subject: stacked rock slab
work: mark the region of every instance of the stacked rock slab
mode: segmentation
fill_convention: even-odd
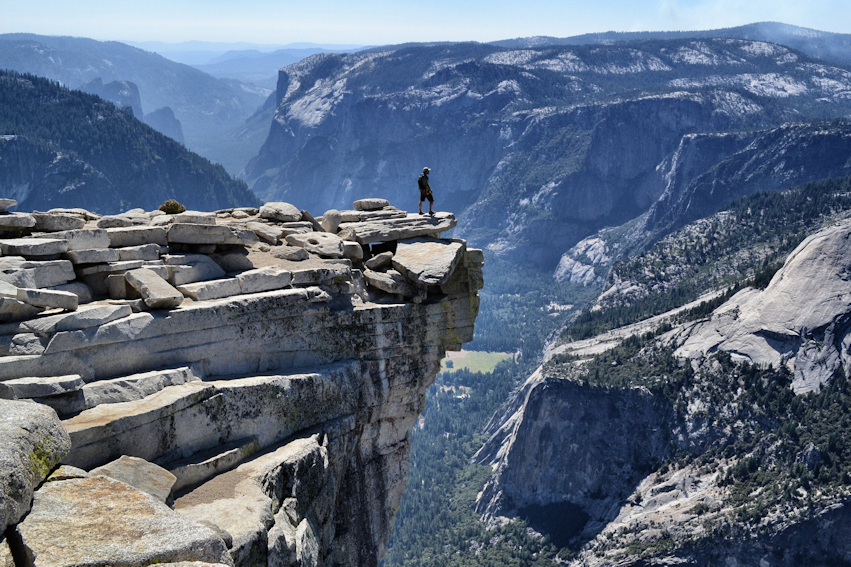
[[[378,565],[406,484],[411,433],[445,352],[472,340],[484,257],[461,241],[438,237],[455,226],[454,215],[410,216],[379,199],[357,201],[352,209],[315,217],[286,203],[206,213],[189,211],[176,215],[136,210],[106,218],[80,209],[15,215],[4,224],[0,249],[16,255],[0,257],[0,302],[15,302],[0,308],[0,463],[10,480],[1,485],[0,559],[36,566],[189,564],[218,565]],[[25,416],[34,423],[7,423],[6,415]],[[69,295],[79,302],[72,312]]]

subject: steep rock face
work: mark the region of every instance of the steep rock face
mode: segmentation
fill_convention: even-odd
[[[171,108],[167,106],[156,110],[144,116],[145,123],[162,133],[182,144],[185,144],[185,141],[180,121],[176,118]]]
[[[842,482],[809,487],[784,499],[775,488],[826,463],[829,447],[785,437],[783,427],[797,432],[816,425],[807,422],[817,399],[834,399],[845,385],[848,315],[847,255],[851,223],[846,220],[806,238],[789,257],[764,291],[747,288],[716,309],[709,318],[659,330],[628,356],[635,360],[624,388],[603,387],[608,372],[624,381],[617,367],[628,362],[620,350],[607,359],[594,359],[631,335],[634,343],[645,333],[677,320],[674,312],[547,352],[548,362],[536,372],[488,427],[491,438],[475,457],[494,471],[476,505],[486,521],[498,522],[504,517],[525,517],[533,527],[574,548],[576,565],[645,564],[656,561],[682,561],[698,565],[726,563],[785,565],[831,565],[848,561],[848,489]],[[771,412],[767,401],[782,388],[785,402]],[[754,390],[743,377],[748,371],[756,374]],[[761,475],[758,489],[747,466]],[[583,374],[584,364],[593,364],[591,375]],[[820,423],[823,432],[835,431],[830,424]],[[799,419],[785,407],[799,408]]]
[[[617,503],[630,494],[636,483],[667,455],[671,438],[671,429],[668,423],[670,411],[644,390],[619,390],[595,391],[569,381],[548,378],[538,375],[525,385],[526,395],[519,412],[490,439],[474,458],[482,462],[499,462],[498,466],[477,501],[476,509],[487,522],[502,516],[515,516],[521,508],[557,508],[565,503],[582,508],[592,525],[604,525],[613,519]],[[561,534],[568,539],[577,534],[585,525],[581,522],[572,534]]]
[[[851,151],[851,126],[843,122],[826,123],[791,124],[755,135],[706,136],[709,140],[685,140],[665,168],[665,191],[647,213],[646,229],[654,238],[714,212],[721,205],[757,191],[774,190],[824,178],[841,177],[851,173],[851,165],[847,157]],[[693,142],[698,148],[688,148]],[[698,166],[694,161],[703,161]]]
[[[378,210],[340,212],[340,236],[315,231],[294,206],[279,202],[263,209],[231,209],[218,214],[143,212],[91,221],[83,228],[3,241],[26,257],[4,257],[1,311],[0,395],[33,399],[56,427],[61,416],[62,468],[35,494],[31,513],[22,518],[32,496],[24,491],[14,499],[12,553],[37,565],[119,564],[144,566],[154,562],[207,561],[237,565],[377,565],[386,544],[407,478],[411,433],[445,352],[472,340],[483,256],[462,241],[415,237],[444,232],[456,224],[451,214],[422,218],[379,203]],[[102,466],[127,454],[123,467],[159,465],[174,485],[174,510],[127,483],[142,474],[106,481]],[[389,293],[365,283],[363,262],[385,248],[398,248],[406,291]],[[45,295],[77,294],[45,287],[88,291],[85,303],[47,311],[25,303],[31,297],[16,290],[25,282]],[[311,234],[336,239],[345,250],[358,249],[350,261],[323,249],[308,251]],[[157,298],[175,293],[180,305],[158,308]],[[72,248],[62,260],[47,259],[39,252]],[[60,458],[51,454],[36,485]],[[0,415],[6,415],[6,405],[30,402],[0,400]],[[286,244],[288,230],[305,238]],[[272,219],[286,210],[297,219]],[[98,224],[119,223],[113,229],[94,228]],[[140,271],[151,284],[137,285]],[[20,470],[29,466],[6,458]],[[260,245],[254,231],[269,239]]]
[[[130,81],[113,81],[105,84],[100,76],[80,86],[78,90],[96,95],[103,99],[115,103],[120,109],[128,106],[132,107],[133,115],[141,120],[145,115],[142,109],[141,98],[139,90],[137,85]]]
[[[760,191],[773,191],[821,179],[846,176],[851,172],[848,156],[851,151],[851,127],[843,121],[788,124],[776,129],[743,133],[713,134],[691,134],[683,137],[676,150],[660,163],[650,183],[662,193],[645,214],[618,227],[605,229],[581,241],[563,255],[555,274],[556,280],[580,283],[605,283],[605,273],[616,259],[646,250],[661,238],[688,223],[709,215],[738,198]],[[586,255],[585,250],[603,247],[605,254]],[[589,271],[595,271],[595,278],[588,277]]]
[[[666,189],[658,165],[676,151],[684,135],[725,130],[763,129],[814,115],[816,98],[821,111],[843,115],[850,75],[780,46],[736,40],[676,40],[602,46],[551,47],[513,49],[471,44],[431,45],[385,49],[346,55],[319,54],[280,71],[276,111],[266,144],[244,172],[245,179],[265,199],[306,195],[314,208],[331,208],[372,191],[400,203],[416,201],[414,179],[423,166],[430,166],[438,206],[463,213],[459,227],[461,235],[496,252],[553,268],[564,250],[603,227],[621,224],[645,212]],[[828,87],[824,77],[836,82],[836,88]]]

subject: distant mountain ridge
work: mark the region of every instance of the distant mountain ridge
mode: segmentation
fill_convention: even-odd
[[[816,118],[843,116],[851,112],[851,73],[777,44],[733,39],[639,40],[608,45],[555,46],[515,49],[475,43],[435,44],[379,48],[351,54],[321,54],[281,70],[277,94],[278,105],[265,147],[246,168],[245,178],[261,198],[299,202],[312,209],[337,208],[361,196],[379,194],[396,202],[416,202],[413,180],[425,164],[432,168],[432,181],[439,207],[460,212],[458,234],[505,257],[553,268],[564,251],[604,226],[618,226],[645,212],[665,190],[656,168],[676,150],[684,136],[706,132],[761,130]]]
[[[329,51],[317,48],[306,48],[304,49],[282,49],[266,53],[255,50],[243,51],[230,51],[203,64],[192,65],[196,68],[217,78],[230,78],[252,83],[262,87],[275,88],[279,69],[295,63],[309,56]],[[339,51],[352,51],[350,50],[335,50]]]
[[[610,44],[617,42],[653,39],[718,38],[730,38],[770,42],[780,44],[803,52],[812,57],[843,65],[851,65],[851,34],[827,32],[775,22],[761,22],[736,27],[711,30],[653,32],[614,32],[592,33],[563,38],[540,36],[496,41],[490,43],[503,47],[515,48],[566,45]]]
[[[268,92],[263,93],[251,88],[234,87],[233,83],[216,79],[192,67],[171,61],[159,55],[117,42],[102,42],[84,38],[45,36],[30,34],[2,34],[0,38],[0,68],[41,76],[57,81],[70,88],[77,88],[94,79],[100,78],[104,84],[116,81],[130,81],[138,87],[143,111],[145,115],[164,107],[170,107],[181,126],[188,148],[206,156],[213,154],[218,145],[218,138],[251,115],[264,101]]]
[[[46,210],[64,207],[79,207],[113,213],[139,207],[154,210],[167,199],[176,199],[191,209],[210,210],[239,206],[255,206],[260,203],[245,184],[230,177],[221,166],[212,164],[113,105],[93,95],[67,89],[48,79],[0,70],[0,186],[3,196],[17,200],[23,210]]]

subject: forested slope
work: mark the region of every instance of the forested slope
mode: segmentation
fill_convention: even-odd
[[[243,182],[233,180],[221,166],[215,165],[96,96],[67,89],[47,79],[0,70],[0,178],[4,196],[18,200],[20,210],[46,209],[58,207],[82,207],[110,213],[137,207],[154,209],[168,199],[176,199],[191,208],[207,210],[244,205],[255,205],[259,201]]]

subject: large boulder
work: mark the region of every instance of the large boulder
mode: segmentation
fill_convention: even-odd
[[[429,238],[417,238],[398,242],[396,251],[391,260],[394,268],[411,280],[421,285],[441,285],[447,282],[465,251],[465,244],[458,241],[452,241]]]
[[[360,211],[366,211],[379,210],[389,206],[389,200],[378,198],[365,198],[355,201],[353,204],[354,209]]]
[[[301,247],[310,252],[323,257],[332,258],[342,258],[344,251],[343,240],[339,237],[333,234],[322,232],[312,232],[303,234],[292,234],[286,237],[287,242],[291,245]]]
[[[294,206],[288,203],[282,202],[269,202],[260,207],[259,214],[261,218],[285,222],[293,222],[302,220],[302,212]]]
[[[154,497],[117,480],[103,476],[84,478],[47,483],[36,492],[32,511],[16,528],[30,565],[58,567],[99,566],[144,567],[154,564],[187,561],[203,561],[233,565],[225,544],[214,530],[182,517]]]
[[[0,474],[0,534],[9,525],[17,523],[29,510],[34,490],[50,473],[53,468],[71,448],[71,440],[52,408],[26,401],[0,400]]]

